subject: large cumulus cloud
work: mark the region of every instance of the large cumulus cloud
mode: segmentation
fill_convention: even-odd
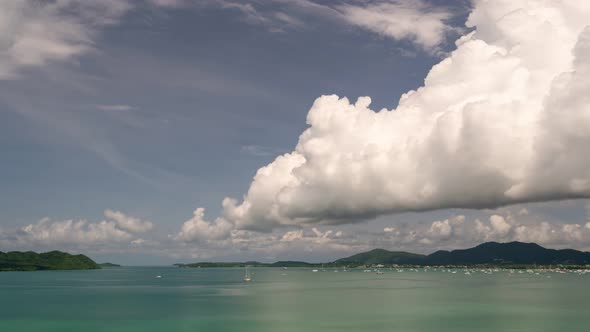
[[[422,88],[403,94],[396,109],[370,110],[370,98],[364,96],[354,103],[337,96],[322,96],[315,101],[307,117],[308,129],[303,132],[294,151],[283,155],[257,172],[248,191],[241,200],[226,198],[223,203],[222,218],[240,229],[267,230],[284,225],[345,223],[372,218],[382,214],[445,208],[486,208],[521,202],[570,198],[590,196],[590,157],[586,152],[590,137],[590,45],[590,3],[579,1],[475,1],[466,25],[475,29],[458,40],[456,50],[432,68]]]

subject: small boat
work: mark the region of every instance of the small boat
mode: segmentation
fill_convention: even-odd
[[[318,272],[318,270],[317,269],[313,269],[312,272]]]
[[[158,278],[158,279],[163,277],[161,275],[157,275],[156,278]]]
[[[248,266],[246,266],[245,269],[245,275],[243,279],[244,282],[251,282],[252,280],[252,278],[249,271]]]
[[[384,272],[380,270],[376,270],[376,274],[384,274]]]

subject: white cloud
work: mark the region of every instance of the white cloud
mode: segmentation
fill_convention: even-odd
[[[188,4],[188,0],[149,0],[149,2],[156,6],[166,7],[170,7],[174,8],[177,7],[181,7]]]
[[[137,238],[136,234],[149,232],[154,227],[151,222],[132,217],[120,212],[105,210],[105,220],[93,222],[84,219],[74,220],[61,220],[55,221],[48,218],[44,218],[37,222],[17,229],[5,229],[0,232],[0,242],[2,246],[27,250],[38,248],[47,249],[70,248],[97,248],[107,245],[114,245],[143,244],[145,240]]]
[[[70,61],[95,49],[96,36],[105,26],[118,23],[123,15],[133,7],[134,2],[127,0],[110,0],[94,1],[72,0],[49,1],[17,0],[17,1],[0,1],[0,79],[9,79],[17,77],[24,68],[42,67],[53,62]],[[247,23],[264,26],[274,32],[281,32],[287,29],[306,27],[304,21],[292,13],[312,15],[330,18],[335,22],[346,22],[395,39],[406,39],[414,42],[426,49],[435,49],[450,29],[444,22],[450,17],[449,11],[427,5],[422,1],[414,1],[402,0],[372,4],[363,6],[345,5],[332,7],[304,0],[290,1],[274,0],[272,7],[266,3],[255,1],[211,0],[196,2],[188,0],[148,0],[152,5],[162,8],[180,8],[189,6],[204,7],[216,7],[237,12]]]
[[[454,52],[430,70],[423,87],[402,96],[396,109],[376,111],[369,109],[370,98],[363,97],[353,104],[336,96],[322,96],[315,101],[307,117],[308,129],[301,135],[294,151],[283,155],[257,172],[243,200],[227,198],[223,201],[223,218],[241,229],[268,230],[278,226],[348,223],[390,213],[448,208],[490,208],[514,203],[590,196],[590,159],[585,151],[590,138],[590,101],[587,92],[590,63],[590,29],[584,29],[590,22],[590,4],[575,1],[535,2],[523,1],[477,1],[467,23],[476,30],[460,39]],[[497,220],[495,232],[506,232],[502,224]]]
[[[248,259],[264,259],[268,261],[283,259],[310,259],[310,257],[327,257],[338,258],[376,248],[381,248],[421,253],[431,253],[440,249],[455,249],[468,248],[488,241],[505,242],[515,241],[532,242],[551,248],[571,248],[585,250],[590,249],[590,226],[585,226],[584,222],[576,223],[547,219],[547,216],[536,214],[535,204],[530,206],[529,214],[521,214],[522,206],[515,206],[489,211],[469,212],[469,217],[465,215],[456,215],[443,219],[432,221],[407,222],[403,217],[393,224],[383,227],[383,232],[367,230],[366,225],[327,226],[315,226],[295,228],[279,228],[267,233],[227,228],[222,236],[211,236],[212,230],[220,226],[213,223],[204,221],[207,225],[202,227],[186,243],[180,236],[173,236],[174,243],[169,243],[167,247],[180,257],[192,257],[196,259],[210,259],[226,255]],[[199,220],[203,221],[204,215],[197,213]]]
[[[299,19],[287,13],[287,11],[281,11],[271,5],[270,9],[263,6],[264,2],[254,1],[218,0],[206,0],[195,3],[191,3],[185,0],[151,0],[153,4],[169,7],[177,7],[193,5],[206,8],[208,7],[219,8],[230,11],[234,11],[247,23],[266,27],[271,32],[284,32],[286,28],[301,28],[306,25]],[[270,2],[267,2],[267,6]]]
[[[100,1],[87,1],[73,0],[49,1],[17,0],[17,1],[0,1],[0,79],[7,79],[16,77],[21,68],[34,67],[39,67],[54,61],[66,61],[85,53],[93,49],[93,40],[98,29],[102,26],[115,23],[131,6],[125,1],[112,0]]]
[[[96,105],[96,108],[103,111],[128,111],[136,109],[136,107],[128,105],[121,105],[117,104],[115,105]]]
[[[238,11],[242,13],[247,21],[252,23],[259,24],[268,24],[268,18],[260,14],[256,9],[251,3],[236,2],[221,0],[217,1],[222,8],[227,9],[233,9]]]
[[[118,228],[115,222],[111,221],[102,221],[95,223],[91,223],[85,220],[76,220],[54,221],[48,219],[44,219],[35,224],[31,224],[22,228],[20,236],[22,240],[36,244],[56,245],[65,244],[91,244],[113,242],[129,241],[133,238],[132,235]]]
[[[182,224],[181,230],[175,238],[184,242],[203,242],[221,240],[227,239],[231,235],[234,225],[222,218],[218,218],[213,222],[209,222],[204,219],[205,208],[199,208],[194,211],[193,217]]]
[[[335,252],[344,252],[348,253],[369,248],[366,243],[362,243],[349,236],[345,235],[342,230],[322,229],[315,227],[302,229],[280,230],[264,233],[235,229],[235,226],[222,218],[218,218],[213,222],[205,220],[205,210],[201,208],[194,211],[194,216],[183,224],[179,233],[170,236],[174,243],[170,243],[170,248],[175,248],[175,243],[180,246],[174,250],[179,257],[186,256],[202,259],[219,256],[225,254],[235,254],[239,252],[248,252],[254,260],[263,257],[271,260],[278,256],[287,257],[301,257],[302,254],[312,252],[318,253]]]
[[[144,221],[140,219],[135,217],[129,216],[121,212],[108,209],[104,212],[104,216],[115,221],[118,228],[119,228],[130,233],[144,233],[149,231],[153,229],[153,223],[149,221]]]
[[[276,153],[283,152],[279,149],[275,148],[266,146],[254,145],[245,145],[241,147],[240,152],[244,154],[250,155],[258,157],[263,157],[274,156],[278,154]]]
[[[525,216],[529,214],[529,212],[527,208],[523,208],[518,211],[518,215],[523,216]]]
[[[507,235],[510,231],[512,227],[503,216],[496,215],[492,215],[490,218],[490,224],[492,228],[493,233],[500,237],[503,237]]]
[[[392,233],[396,231],[395,227],[385,227],[383,231],[386,233]]]
[[[146,240],[139,238],[137,239],[136,239],[132,241],[131,242],[132,245],[140,246],[144,244],[145,242],[146,244]]]
[[[281,237],[281,241],[287,242],[291,242],[302,239],[303,237],[303,230],[296,230],[294,231],[289,231],[282,235],[284,236]]]
[[[450,236],[452,231],[451,225],[449,224],[448,220],[444,220],[446,221],[437,221],[433,222],[430,228],[430,233],[437,237],[441,237],[445,238]]]
[[[115,253],[120,252],[149,254],[169,257],[203,259],[236,256],[267,260],[288,259],[309,259],[313,257],[328,257],[337,258],[378,247],[389,249],[423,253],[430,253],[440,249],[466,248],[488,241],[506,242],[511,241],[534,242],[550,247],[588,249],[590,245],[590,227],[580,224],[546,220],[543,216],[532,214],[524,216],[518,214],[518,208],[492,211],[488,217],[480,217],[482,221],[459,215],[427,223],[403,223],[384,227],[383,232],[369,232],[359,226],[335,227],[329,226],[309,227],[294,229],[278,229],[269,233],[262,233],[235,229],[224,220],[206,221],[203,210],[195,211],[195,216],[186,222],[179,233],[167,239],[154,240],[136,236],[143,231],[137,228],[132,231],[124,229],[127,222],[119,222],[122,218],[138,220],[139,219],[106,212],[107,220],[95,222],[76,220],[53,221],[46,219],[14,231],[0,229],[0,245],[4,248],[27,250],[45,250],[56,249],[80,251],[94,253],[101,252]]]
[[[410,40],[426,50],[433,51],[445,40],[446,34],[452,30],[446,23],[452,16],[450,12],[446,9],[432,6],[421,0],[398,0],[397,1],[370,3],[359,5],[353,5],[349,4],[338,7],[341,11],[344,18],[349,23],[390,38],[398,40]]]
[[[256,252],[258,255],[269,256],[300,255],[311,252],[320,253],[333,252],[351,252],[368,249],[367,243],[363,243],[352,237],[347,235],[342,231],[336,231],[332,229],[321,229],[313,227],[312,228],[286,231],[282,234],[276,232],[267,234],[243,231],[233,232],[230,244],[235,247],[246,248],[250,251]]]
[[[506,217],[496,214],[494,214],[489,217],[489,223],[485,223],[477,219],[474,222],[475,226],[475,230],[470,232],[468,230],[466,233],[470,234],[479,241],[500,241],[517,240],[510,237],[514,235],[516,224],[514,217],[509,213]]]
[[[411,251],[418,251],[428,253],[442,248],[449,249],[455,249],[471,247],[488,241],[505,242],[515,241],[528,242],[534,242],[548,247],[569,248],[577,248],[583,250],[590,248],[590,228],[581,223],[580,224],[546,220],[542,215],[519,215],[517,210],[512,211],[507,209],[500,215],[497,210],[486,219],[481,217],[469,220],[462,216],[453,217],[442,221],[435,221],[426,225],[419,223],[406,227],[387,227],[382,236],[382,241],[374,239],[380,245],[386,247],[396,246]]]
[[[427,233],[429,237],[435,238],[441,240],[447,240],[451,238],[457,230],[457,228],[461,227],[465,220],[465,216],[460,215],[455,217],[441,221],[434,221],[431,225]]]
[[[273,15],[275,19],[284,24],[291,27],[298,27],[300,28],[305,26],[306,25],[302,21],[295,17],[289,15],[283,12],[275,12]]]
[[[316,2],[308,0],[273,0],[265,1],[251,0],[247,1],[225,0],[204,0],[195,4],[205,8],[209,7],[218,8],[234,11],[249,24],[263,26],[272,32],[283,32],[289,29],[299,29],[307,27],[306,20],[310,17],[315,17],[335,24],[355,26],[391,39],[409,41],[430,52],[437,52],[440,44],[444,42],[448,34],[456,31],[446,23],[453,16],[450,9],[431,5],[422,0],[400,0],[378,1],[361,3],[357,2],[344,3]],[[150,0],[153,4],[169,7],[179,7],[191,5],[190,1],[184,0]]]

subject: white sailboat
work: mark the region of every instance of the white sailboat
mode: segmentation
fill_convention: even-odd
[[[244,282],[251,282],[252,280],[249,270],[248,266],[246,266],[245,269],[245,275],[243,279]]]

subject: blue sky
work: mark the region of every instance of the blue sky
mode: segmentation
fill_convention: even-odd
[[[474,238],[453,239],[446,242],[390,241],[383,234],[384,228],[429,228],[433,222],[465,216],[468,223],[497,214],[508,220],[512,216],[528,216],[529,221],[507,221],[514,226],[540,218],[556,225],[572,223],[583,225],[587,220],[586,201],[519,204],[498,210],[477,210],[446,208],[413,213],[377,213],[378,219],[338,222],[336,226],[308,225],[269,230],[279,240],[284,232],[302,232],[320,238],[313,230],[352,233],[354,246],[328,245],[315,241],[265,254],[245,247],[217,249],[206,241],[175,241],[180,228],[198,206],[206,208],[208,221],[222,216],[221,201],[226,197],[243,198],[257,170],[296,147],[299,135],[307,128],[306,117],[315,99],[322,95],[346,96],[353,102],[360,96],[371,96],[373,110],[396,108],[400,95],[424,85],[424,79],[432,67],[455,50],[455,40],[475,28],[464,25],[473,5],[465,1],[392,2],[230,1],[154,1],[84,5],[71,1],[56,7],[24,1],[0,16],[1,48],[11,53],[20,39],[27,41],[32,59],[0,56],[0,153],[0,231],[4,231],[3,249],[67,249],[86,253],[101,259],[128,262],[171,262],[176,260],[261,258],[329,259],[375,245],[425,252],[476,243]],[[154,224],[140,236],[147,249],[98,241],[95,246],[80,246],[78,242],[17,240],[20,229],[49,217],[48,223],[82,219],[91,224],[105,220],[104,210],[121,211],[127,217]],[[442,23],[442,36],[431,46],[431,32],[415,28],[414,35],[404,35],[404,29],[380,32],[352,14],[352,10],[385,3],[394,4],[390,15],[406,15],[405,9]],[[33,25],[42,26],[45,32],[30,32]],[[588,249],[585,240],[571,246]],[[58,21],[71,23],[64,32]],[[90,23],[80,19],[93,14]]]
[[[247,24],[236,11],[214,8],[155,8],[150,6],[131,11],[117,24],[106,28],[96,37],[96,50],[65,63],[50,63],[47,67],[26,69],[17,80],[1,81],[3,102],[2,141],[10,164],[3,163],[3,210],[5,219],[25,222],[49,215],[59,218],[100,217],[106,205],[128,210],[156,219],[182,219],[197,202],[213,210],[226,195],[241,195],[258,167],[271,161],[275,155],[291,150],[305,126],[305,116],[314,99],[325,93],[354,97],[370,94],[377,106],[392,106],[401,93],[420,85],[428,69],[439,59],[413,48],[403,49],[404,45],[360,30],[311,17],[310,27],[276,33],[263,26]],[[127,105],[130,110],[100,110],[96,105]],[[19,202],[37,202],[24,211],[11,200],[18,197]],[[169,198],[162,204],[162,196]]]

